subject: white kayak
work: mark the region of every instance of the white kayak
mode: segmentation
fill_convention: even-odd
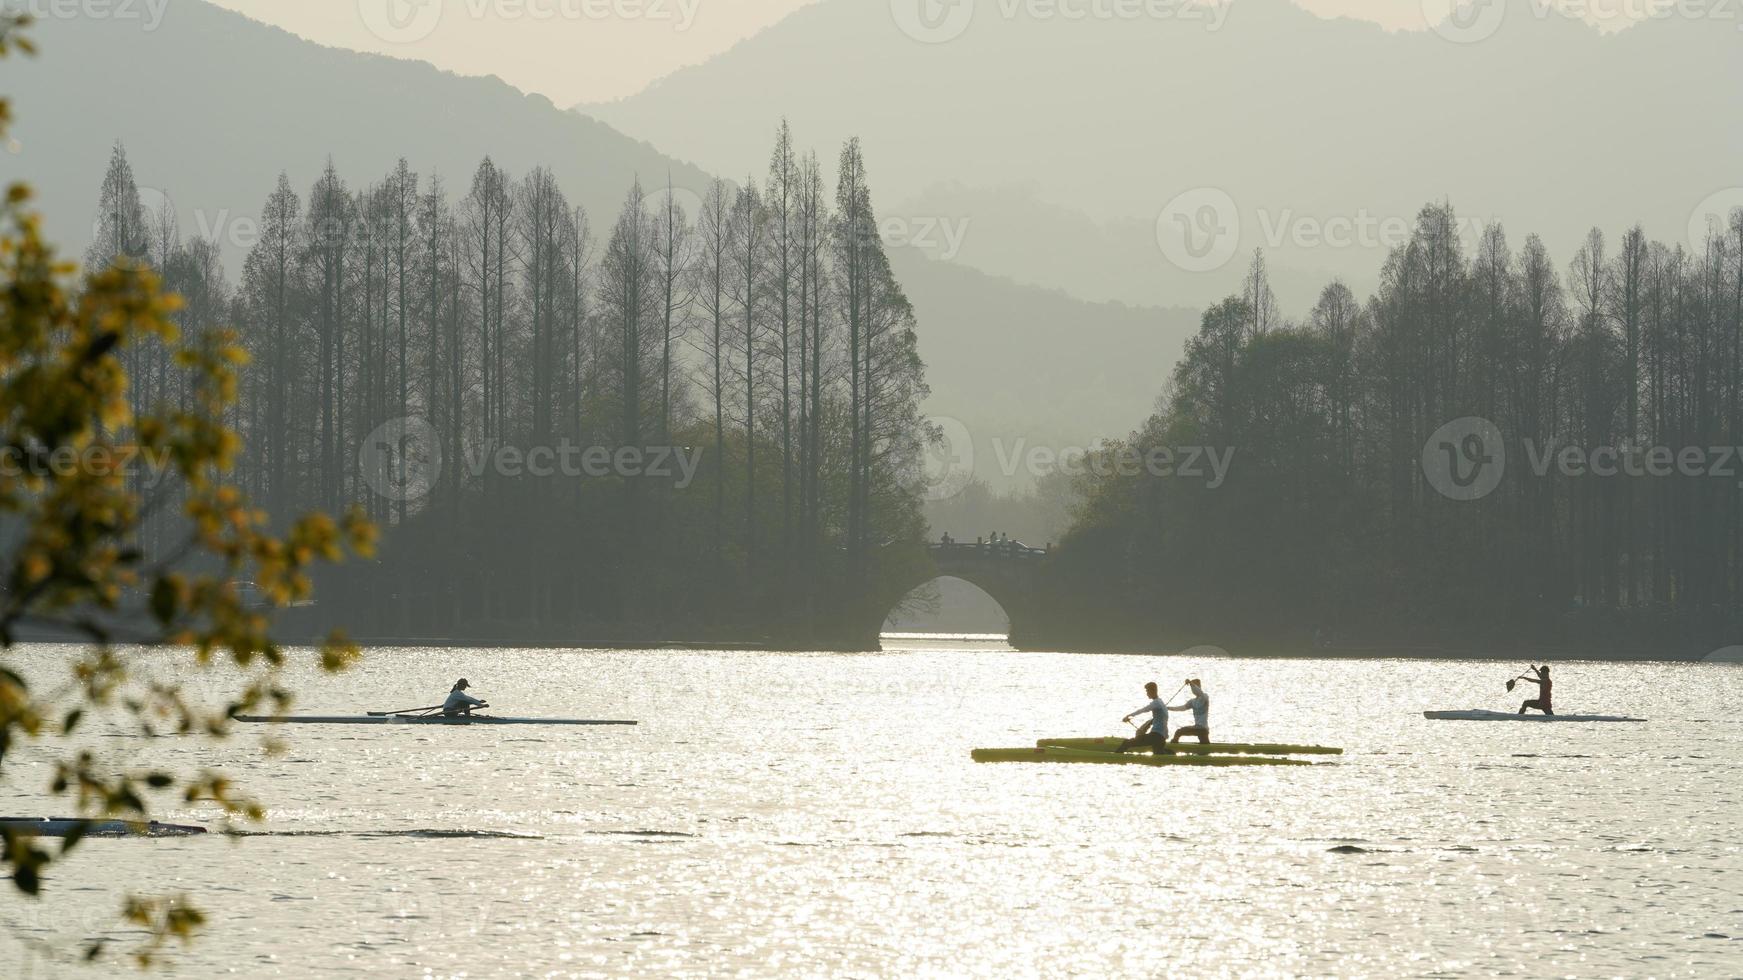
[[[1533,722],[1582,722],[1586,723],[1609,722],[1644,723],[1646,719],[1622,716],[1600,715],[1565,715],[1521,714],[1484,710],[1464,710],[1460,711],[1429,711],[1424,713],[1424,717],[1430,720],[1481,721]]]

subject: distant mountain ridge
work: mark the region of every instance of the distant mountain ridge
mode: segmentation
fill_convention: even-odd
[[[419,63],[326,48],[197,0],[179,0],[155,31],[121,20],[42,21],[34,31],[41,57],[0,62],[0,78],[15,97],[20,154],[5,158],[0,179],[25,178],[35,187],[51,239],[78,258],[91,238],[97,198],[114,140],[123,141],[149,208],[168,195],[178,210],[184,235],[219,234],[233,280],[249,242],[246,233],[282,170],[304,197],[330,154],[353,189],[381,179],[402,154],[423,178],[439,173],[455,200],[467,193],[475,167],[487,153],[515,178],[537,165],[551,168],[571,202],[587,206],[600,233],[608,229],[634,177],[662,186],[669,171],[678,187],[698,194],[713,177],[600,123],[521,94],[498,80],[458,77]],[[935,395],[928,409],[960,419],[985,438],[1069,447],[1123,432],[1146,412],[1197,319],[1192,311],[1089,303],[894,248],[891,258],[921,317],[921,348]],[[832,162],[836,146],[814,133],[798,132],[800,142]],[[757,121],[758,140],[771,142],[779,113]],[[882,165],[873,174],[874,191],[898,174]],[[983,474],[995,486],[1012,482],[990,470]],[[882,148],[867,144],[875,164]]]
[[[178,209],[185,233],[220,231],[231,267],[243,251],[235,221],[256,215],[282,170],[301,194],[307,192],[330,155],[353,187],[381,179],[402,155],[421,176],[441,175],[453,197],[463,196],[485,154],[517,178],[538,165],[550,168],[571,198],[597,216],[613,216],[634,178],[663,186],[669,173],[678,186],[700,192],[710,176],[594,119],[559,110],[542,96],[527,96],[495,78],[464,78],[415,62],[328,48],[199,0],[178,0],[151,31],[129,18],[41,19],[31,30],[42,52],[34,59],[9,58],[0,69],[16,99],[18,153],[7,170],[28,178],[38,192],[52,238],[81,249],[88,240],[96,196],[114,141],[123,141],[147,197],[166,193]]]
[[[1344,276],[1365,293],[1385,259],[1379,235],[1336,235],[1346,225],[1408,222],[1425,202],[1449,200],[1471,217],[1503,219],[1516,241],[1539,232],[1562,262],[1594,223],[1615,234],[1638,221],[1657,237],[1683,239],[1691,212],[1714,192],[1743,184],[1743,60],[1736,20],[1671,16],[1608,34],[1552,11],[1547,0],[1505,0],[1492,34],[1465,35],[1463,44],[1433,31],[1389,32],[1365,21],[1322,19],[1283,0],[1234,0],[1220,28],[1177,20],[1063,20],[1001,14],[1030,5],[978,4],[958,37],[929,45],[903,33],[889,3],[821,0],[703,65],[676,72],[634,97],[584,110],[709,168],[731,172],[760,157],[749,122],[777,110],[824,143],[841,136],[847,120],[866,141],[887,208],[914,216],[973,216],[958,261],[1094,299],[1202,304],[1232,291],[1253,248],[1265,247],[1287,304],[1301,310],[1326,277]],[[1185,270],[1156,245],[1157,223],[1172,202],[1205,189],[1225,194],[1240,229],[1229,259],[1207,271]],[[1037,235],[1033,224],[1071,214],[1081,218]]]

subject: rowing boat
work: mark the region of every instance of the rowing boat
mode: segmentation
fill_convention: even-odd
[[[1246,743],[1178,743],[1170,746],[1175,752],[1207,755],[1341,755],[1345,751],[1341,748],[1301,745]],[[1124,740],[1117,737],[1095,738],[1059,738],[1037,740],[1038,747],[1064,748],[1097,751],[1114,751]]]
[[[0,828],[14,835],[40,837],[69,837],[82,828],[85,837],[164,837],[201,835],[207,833],[206,828],[200,826],[114,820],[102,820],[86,821],[73,818],[0,818]]]
[[[1484,710],[1464,710],[1460,711],[1429,711],[1424,713],[1424,717],[1430,720],[1478,721],[1493,722],[1581,722],[1644,723],[1646,719],[1621,716],[1599,715],[1559,715],[1521,714]]]
[[[294,716],[280,717],[256,716],[238,716],[235,720],[242,723],[265,724],[342,725],[393,725],[398,724],[459,726],[482,725],[545,726],[635,726],[639,722],[615,720],[521,718],[476,715],[464,716],[393,714],[388,715],[336,716]]]
[[[1223,755],[1155,755],[1136,753],[1116,753],[1057,747],[1036,746],[1032,748],[1006,748],[974,749],[971,754],[974,761],[982,763],[1021,762],[1112,764],[1159,766],[1225,767],[1272,766],[1311,766],[1308,761],[1268,757]]]

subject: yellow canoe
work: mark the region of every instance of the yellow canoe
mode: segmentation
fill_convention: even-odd
[[[1265,755],[1342,755],[1343,748],[1301,745],[1242,743],[1211,743],[1184,742],[1170,746],[1175,752],[1201,754]],[[1117,737],[1095,738],[1058,738],[1037,740],[1037,746],[1047,748],[1064,748],[1095,751],[1113,751],[1123,740]],[[1148,753],[1148,747],[1132,750]]]
[[[971,754],[974,761],[982,763],[1017,762],[1116,764],[1158,766],[1231,767],[1244,766],[1307,766],[1313,764],[1307,761],[1261,756],[1187,754],[1155,755],[1136,751],[1123,754],[1069,748],[1036,746],[1032,748],[975,748]]]

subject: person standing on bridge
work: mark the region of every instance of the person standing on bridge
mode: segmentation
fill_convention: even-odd
[[[1140,746],[1149,746],[1155,754],[1168,754],[1172,752],[1167,743],[1167,726],[1168,706],[1159,696],[1158,686],[1154,681],[1144,685],[1148,702],[1121,720],[1129,724],[1134,716],[1149,714],[1152,719],[1139,728],[1135,736],[1122,742],[1114,751],[1119,754]]]

